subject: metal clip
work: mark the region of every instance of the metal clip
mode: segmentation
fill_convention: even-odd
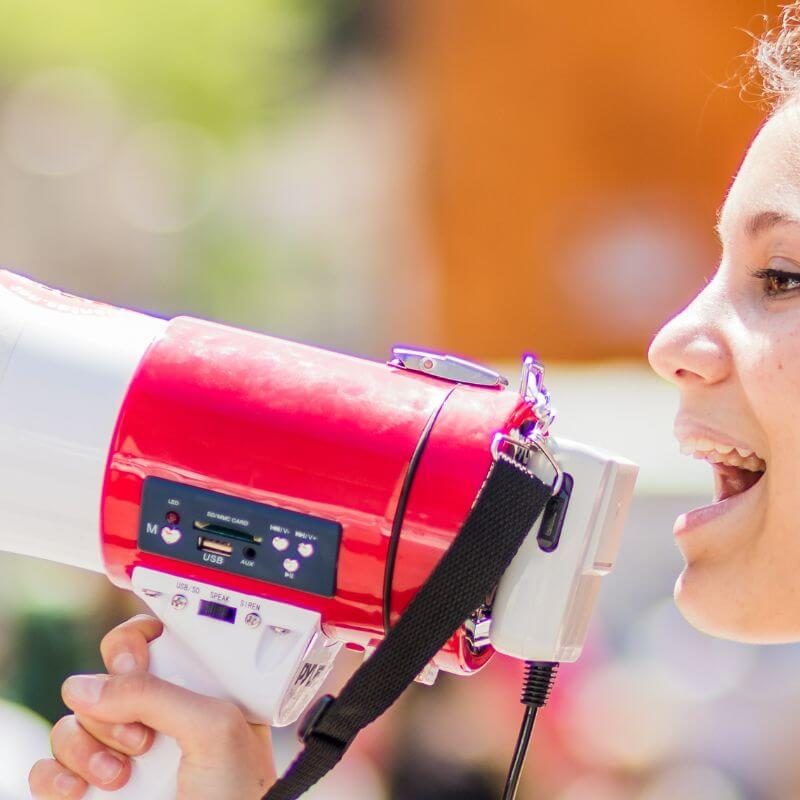
[[[544,368],[531,354],[524,358],[519,392],[521,396],[532,404],[532,408],[537,418],[537,424],[533,432],[533,438],[542,439],[547,435],[550,428],[556,417],[556,412],[551,403],[551,397],[544,384]]]
[[[492,620],[490,607],[485,604],[474,611],[470,617],[465,621],[464,626],[467,640],[472,649],[476,651],[490,644],[490,633]]]
[[[500,446],[509,444],[515,448],[514,457],[516,459],[518,448],[526,453],[526,464],[531,454],[537,451],[544,455],[555,471],[555,478],[551,486],[552,495],[556,495],[560,493],[564,480],[564,473],[557,461],[541,438],[521,440],[515,439],[507,434],[497,433],[492,440],[491,453],[495,462],[500,456]]]
[[[491,387],[504,387],[508,385],[508,380],[503,376],[490,368],[447,354],[395,346],[392,350],[393,358],[388,365],[426,374],[452,382]]]

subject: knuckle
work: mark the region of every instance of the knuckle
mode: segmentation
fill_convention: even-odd
[[[135,641],[146,644],[148,640],[159,634],[163,629],[163,625],[158,618],[147,614],[138,614],[122,623],[110,632],[118,631],[125,634]]]
[[[237,706],[231,703],[222,702],[214,713],[214,732],[216,739],[224,744],[231,745],[239,743],[247,735],[248,725],[243,713]]]
[[[127,652],[133,654],[137,661],[141,661],[147,649],[148,642],[159,634],[163,627],[158,619],[150,615],[140,614],[116,626],[103,637],[100,643],[100,651],[104,661],[110,666],[114,656],[122,652]]]
[[[120,745],[116,748],[130,756],[140,756],[149,750],[153,742],[153,731],[146,726],[136,723],[130,723],[128,724],[117,724],[111,730],[111,737]]]
[[[136,712],[139,706],[143,705],[148,699],[151,683],[151,678],[149,674],[141,670],[109,677],[104,687],[101,698],[96,708],[98,718],[110,721],[123,721],[122,718]]]
[[[125,623],[122,625],[136,626],[140,626],[144,625],[148,626],[155,625],[161,625],[161,624],[157,617],[150,614],[140,613],[132,617]]]
[[[112,677],[109,682],[115,695],[121,698],[128,698],[139,699],[146,695],[152,688],[153,680],[150,674],[142,670],[138,670],[124,675]]]
[[[101,652],[104,656],[120,649],[129,649],[136,643],[136,634],[123,626],[118,626],[107,633],[102,639],[100,645]]]
[[[55,751],[59,743],[73,736],[75,732],[76,719],[74,715],[70,714],[62,717],[53,725],[50,734],[50,738],[51,748]]]

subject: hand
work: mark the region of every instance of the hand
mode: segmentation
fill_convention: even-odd
[[[50,738],[55,758],[38,761],[29,774],[30,789],[37,800],[81,799],[90,784],[110,792],[125,785],[131,773],[131,756],[141,755],[152,746],[154,730],[176,739],[182,751],[178,780],[178,800],[259,800],[276,779],[269,727],[250,724],[235,705],[191,692],[148,674],[148,642],[159,636],[163,627],[157,619],[142,615],[123,623],[104,637],[100,650],[109,675],[84,675],[68,677],[62,688],[64,703],[76,713],[62,718],[55,725]]]

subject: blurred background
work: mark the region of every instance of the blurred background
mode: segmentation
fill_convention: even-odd
[[[718,249],[713,230],[716,210],[764,111],[740,96],[744,53],[778,3],[748,0],[575,3],[327,0],[136,1],[0,0],[0,264],[72,292],[165,315],[190,313],[381,360],[394,342],[424,344],[499,365],[514,382],[523,350],[541,354],[560,416],[556,432],[622,452],[643,465],[639,488],[615,575],[606,583],[583,660],[563,668],[553,702],[541,717],[520,795],[521,800],[733,800],[800,797],[800,765],[794,751],[800,728],[800,651],[797,647],[759,648],[735,645],[697,635],[676,613],[670,595],[682,562],[670,536],[674,516],[711,495],[708,470],[679,457],[670,433],[676,397],[646,369],[645,348],[660,323],[680,308],[714,270]],[[499,656],[480,675],[469,680],[443,676],[433,688],[416,686],[358,741],[341,767],[308,795],[316,800],[487,800],[498,797],[519,721],[520,666]],[[47,725],[64,713],[57,688],[69,672],[100,669],[96,646],[104,631],[139,608],[100,577],[4,555],[0,559],[0,800],[27,798],[26,769],[47,747]],[[286,765],[296,747],[291,730],[276,733],[279,763]],[[331,684],[335,689],[358,663],[344,659]]]

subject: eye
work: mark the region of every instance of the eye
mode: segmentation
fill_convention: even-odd
[[[787,259],[782,258],[770,259],[771,266],[764,269],[755,270],[750,273],[761,282],[764,295],[768,297],[780,297],[794,292],[800,288],[800,265],[796,265]],[[779,267],[794,266],[797,270],[789,270]]]
[[[762,280],[763,284],[764,292],[767,296],[778,296],[794,290],[800,287],[800,274],[797,274],[770,269],[766,269],[757,271],[754,276]]]

